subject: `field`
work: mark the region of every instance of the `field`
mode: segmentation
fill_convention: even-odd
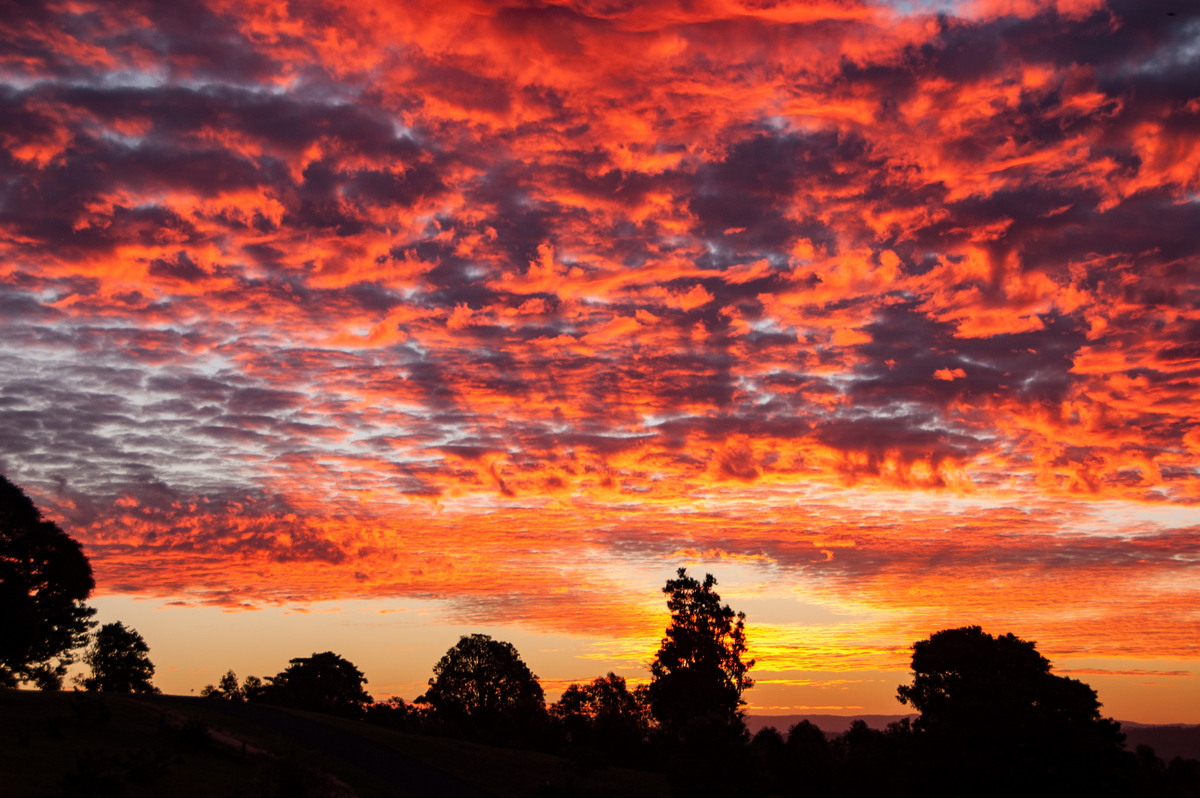
[[[0,780],[5,798],[101,796],[204,798],[208,796],[352,798],[445,796],[515,798],[526,796],[662,796],[668,788],[662,776],[617,768],[587,768],[562,757],[476,745],[460,741],[404,734],[354,721],[256,705],[234,705],[202,699],[166,696],[148,697],[0,690]]]

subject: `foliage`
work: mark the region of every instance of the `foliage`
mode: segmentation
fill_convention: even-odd
[[[245,677],[240,691],[242,696],[245,701],[254,701],[261,700],[268,686],[264,682],[260,677],[253,675]]]
[[[649,701],[654,718],[667,729],[680,729],[689,722],[704,716],[713,715],[734,726],[741,726],[742,693],[754,684],[746,674],[755,662],[743,660],[746,650],[743,612],[735,614],[728,605],[722,605],[720,597],[715,591],[716,579],[708,573],[702,583],[687,575],[686,569],[680,567],[677,579],[668,580],[663,589],[672,618],[651,668],[652,681],[649,686]]]
[[[765,793],[755,774],[753,755],[748,745],[748,734],[740,717],[733,719],[721,713],[711,712],[706,714],[693,716],[680,726],[674,728],[669,751],[667,774],[674,796],[693,798],[755,798]]]
[[[849,729],[834,742],[835,755],[840,766],[840,776],[833,786],[848,795],[880,795],[899,796],[912,794],[914,786],[924,779],[919,777],[911,727],[906,723],[892,724],[885,730],[870,729],[863,720],[854,720]],[[966,793],[977,794],[979,789],[972,788]]]
[[[367,709],[365,718],[367,722],[392,729],[413,733],[424,731],[426,708],[406,702],[401,697],[391,697],[385,701],[377,702],[371,705]]]
[[[155,668],[148,656],[149,648],[140,634],[118,621],[100,626],[83,658],[91,671],[91,676],[82,680],[83,686],[90,691],[129,693],[158,693],[159,691],[152,683]]]
[[[33,682],[43,689],[57,689],[72,658],[69,652],[85,644],[95,611],[83,603],[95,586],[91,567],[79,544],[53,523],[46,520],[22,490],[0,475],[0,686],[14,686],[19,682]]]
[[[786,761],[781,775],[787,785],[792,786],[793,790],[781,790],[782,795],[800,794],[827,795],[833,793],[834,779],[835,752],[823,731],[809,720],[802,720],[789,729],[786,742]],[[794,785],[804,785],[803,793],[794,789]]]
[[[245,694],[233,670],[229,670],[222,676],[217,685],[205,685],[201,692],[202,697],[240,702],[246,700]]]
[[[1050,662],[1036,651],[1035,644],[1007,634],[996,638],[973,626],[941,631],[913,645],[913,683],[898,687],[898,699],[922,713],[914,725],[930,758],[930,767],[942,774],[947,783],[930,786],[933,792],[954,793],[957,781],[985,771],[995,773],[990,782],[974,791],[980,794],[1006,794],[1019,790],[1040,791],[1048,786],[1102,795],[1117,790],[1130,763],[1122,752],[1123,739],[1118,723],[1102,717],[1095,691],[1080,681],[1052,674]]]
[[[631,763],[638,759],[638,749],[644,744],[649,727],[649,712],[645,687],[630,691],[624,678],[611,672],[603,677],[598,677],[588,684],[572,684],[563,693],[559,700],[550,709],[551,716],[559,723],[569,744],[605,752],[614,759],[623,763]]]
[[[311,657],[290,659],[289,667],[274,677],[268,677],[268,684],[262,692],[262,701],[301,709],[349,717],[358,717],[363,714],[364,706],[374,701],[364,688],[368,680],[351,662],[331,652],[314,653]]]
[[[788,764],[788,751],[784,736],[773,726],[766,726],[753,735],[749,745],[753,765],[751,771],[756,775],[761,790],[776,794],[782,794],[788,785],[782,780]]]
[[[496,640],[485,634],[474,634],[462,637],[437,663],[427,691],[416,702],[429,704],[437,718],[447,724],[449,728],[503,740],[530,736],[545,720],[546,713],[543,690],[536,677],[522,660],[512,644]]]

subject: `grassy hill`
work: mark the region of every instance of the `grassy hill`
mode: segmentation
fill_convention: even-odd
[[[0,780],[5,798],[101,796],[205,798],[209,796],[292,798],[419,798],[426,796],[521,798],[525,796],[661,796],[668,791],[663,776],[616,768],[584,768],[562,757],[496,748],[459,741],[412,735],[332,717],[256,705],[239,706],[187,697],[148,697],[0,690]]]

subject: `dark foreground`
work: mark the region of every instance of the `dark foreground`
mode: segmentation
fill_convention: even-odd
[[[660,796],[669,791],[662,776],[617,768],[583,769],[566,759],[539,753],[493,748],[460,741],[404,734],[354,721],[278,708],[171,696],[144,697],[0,690],[0,793],[6,798],[101,796],[205,798],[209,796],[331,798],[473,798],[570,795],[587,796]]]

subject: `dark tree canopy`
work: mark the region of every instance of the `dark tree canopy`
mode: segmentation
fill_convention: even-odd
[[[914,707],[921,715],[917,725],[923,730],[932,731],[944,728],[955,733],[986,720],[993,724],[1014,720],[1052,719],[1063,726],[1104,725],[1095,691],[1082,682],[1051,674],[1051,663],[1037,651],[1034,642],[1022,640],[1010,633],[995,638],[976,625],[937,632],[928,639],[914,643],[912,660],[913,684],[898,687],[899,700]]]
[[[70,652],[86,643],[94,610],[83,603],[95,588],[91,567],[79,544],[53,523],[46,520],[22,490],[0,475],[0,685],[12,686],[21,681],[33,681],[46,688],[58,687],[68,664],[73,661]]]
[[[563,693],[559,700],[551,708],[551,714],[558,722],[570,743],[604,751],[624,761],[633,760],[649,729],[648,709],[644,687],[630,692],[624,678],[610,672],[605,677],[598,677],[588,684],[572,684]]]
[[[84,661],[90,668],[92,675],[82,680],[86,690],[121,693],[155,693],[160,692],[152,683],[155,668],[149,658],[149,647],[139,633],[118,621],[101,626],[95,634],[91,645],[84,654]]]
[[[425,730],[424,726],[426,707],[408,703],[401,698],[394,696],[386,700],[373,703],[367,707],[365,719],[369,723],[408,732],[421,732]]]
[[[709,573],[702,583],[687,575],[686,569],[680,567],[677,579],[668,580],[664,589],[672,616],[651,669],[652,680],[649,686],[649,700],[653,716],[667,728],[678,728],[701,716],[714,715],[726,722],[740,726],[742,715],[742,693],[754,684],[746,674],[755,662],[742,660],[746,653],[745,616],[724,605],[715,590],[716,579]]]
[[[522,660],[512,644],[496,640],[485,634],[473,634],[461,638],[434,667],[434,676],[429,681],[429,689],[416,701],[428,704],[438,716],[463,728],[486,732],[512,731],[544,719],[545,713],[544,692],[536,677]]]
[[[602,726],[610,724],[644,724],[646,709],[637,691],[630,691],[624,678],[611,672],[603,677],[598,677],[588,684],[571,684],[553,706],[554,714],[562,718],[581,718]]]
[[[1106,794],[1119,781],[1118,774],[1124,766],[1120,725],[1102,716],[1095,691],[1080,681],[1052,674],[1050,662],[1037,651],[1034,643],[1009,634],[994,637],[973,626],[941,631],[913,645],[913,683],[898,688],[898,698],[921,713],[914,727],[939,760],[934,769],[952,780],[969,778],[981,772],[993,772],[992,781],[973,790],[977,794],[1008,794],[1013,790],[1032,790],[1052,786],[1084,791],[1078,794]],[[949,793],[962,788],[944,785],[940,792]]]
[[[241,694],[244,701],[256,701],[261,700],[268,686],[259,676],[251,675],[246,677],[242,683],[241,690]]]
[[[290,659],[288,668],[277,675],[266,680],[270,683],[261,691],[263,701],[312,711],[349,717],[362,716],[365,706],[374,700],[364,689],[367,679],[351,662],[332,652],[314,653],[311,657]],[[242,692],[252,699],[255,688],[248,678]]]

